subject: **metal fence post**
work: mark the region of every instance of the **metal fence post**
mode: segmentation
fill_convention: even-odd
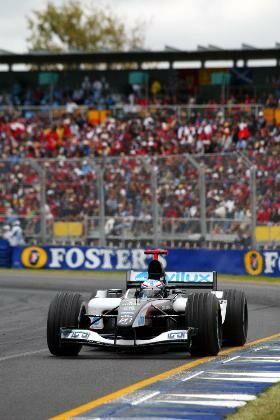
[[[256,168],[254,164],[250,169],[250,195],[252,220],[251,231],[251,244],[253,249],[257,249],[256,234],[256,228],[257,222],[256,211],[257,207],[256,198]]]
[[[251,232],[250,231],[251,236],[251,245],[253,249],[257,248],[256,234],[257,218],[256,213],[257,209],[256,194],[256,167],[245,154],[241,153],[237,153],[238,156],[240,156],[249,170],[250,177],[249,180],[250,201],[251,219],[251,228],[250,226]]]
[[[200,211],[200,228],[201,236],[202,240],[206,240],[207,229],[206,222],[206,191],[205,172],[205,168],[196,161],[194,157],[188,154],[184,155],[187,159],[197,170],[199,174],[199,189]]]
[[[199,182],[200,202],[200,227],[202,240],[205,241],[206,239],[207,230],[206,221],[206,195],[205,168],[202,166],[200,166],[199,173]]]
[[[99,167],[98,170],[98,185],[99,205],[99,230],[100,234],[99,245],[102,246],[106,246],[105,225],[105,209],[104,188],[104,169]]]
[[[154,235],[153,244],[156,249],[159,245],[159,237],[158,233],[159,225],[158,202],[157,192],[158,188],[157,177],[157,165],[153,166],[151,166],[151,179],[152,195],[153,215],[153,231]]]
[[[39,164],[33,159],[31,159],[27,161],[29,163],[31,167],[35,169],[39,175],[40,183],[40,234],[41,242],[44,246],[46,243],[47,236],[46,227],[46,169],[43,162],[43,164]]]
[[[46,240],[47,236],[46,231],[46,169],[44,165],[43,164],[40,168],[40,181],[41,185],[40,192],[40,226],[41,240],[43,245],[46,245]]]

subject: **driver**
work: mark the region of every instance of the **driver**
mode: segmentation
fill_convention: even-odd
[[[148,270],[148,280],[144,281],[141,285],[141,290],[139,296],[142,297],[152,298],[157,297],[164,297],[164,291],[165,287],[164,280],[164,270],[162,265],[159,260],[154,259],[149,263]]]
[[[148,279],[161,280],[159,279],[163,278],[165,273],[161,262],[158,260],[154,259],[150,261],[148,268]]]
[[[139,295],[140,298],[158,298],[156,297],[162,298],[164,295],[164,283],[158,280],[152,280],[148,279],[141,284],[141,289]]]

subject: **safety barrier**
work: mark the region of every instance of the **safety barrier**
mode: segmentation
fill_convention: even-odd
[[[0,239],[0,268],[9,268],[11,265],[11,258],[12,254],[11,252],[11,248],[8,241],[3,239]]]
[[[40,247],[34,246],[28,247],[16,247],[13,252],[13,258],[12,265],[14,268],[51,269],[91,270],[104,271],[109,271],[114,270],[119,271],[132,269],[137,270],[145,270],[150,257],[145,255],[142,249],[121,249],[89,247],[53,246]],[[249,274],[255,276],[261,275],[270,276],[280,276],[280,252],[273,250],[260,251],[252,250],[217,250],[195,249],[170,249],[167,258],[163,259],[164,265],[168,265],[168,271],[216,271],[222,274],[244,275]]]

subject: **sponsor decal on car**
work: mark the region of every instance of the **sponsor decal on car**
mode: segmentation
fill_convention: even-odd
[[[133,316],[128,314],[122,314],[119,319],[118,321],[118,325],[126,325],[130,324],[133,320]]]
[[[212,283],[213,281],[213,274],[211,273],[197,273],[183,272],[179,272],[177,273],[166,273],[166,280],[169,282],[187,282]]]
[[[185,283],[183,282],[211,283],[213,282],[213,273],[193,272],[166,272],[165,274],[165,278],[167,282],[180,282]],[[145,283],[147,281],[148,277],[148,273],[146,272],[141,272],[136,274],[134,279],[132,281],[144,282]]]
[[[186,339],[188,338],[188,334],[187,331],[183,330],[182,331],[178,330],[179,331],[172,331],[167,334],[168,339],[173,340]]]
[[[70,334],[69,338],[80,339],[86,339],[88,338],[90,334],[87,332],[82,332],[74,331]]]
[[[148,279],[148,272],[141,272],[139,273],[135,276],[135,280],[138,281],[144,282],[145,281]]]
[[[61,338],[74,339],[88,339],[90,335],[90,332],[86,331],[73,330],[69,329],[66,329],[61,331]]]

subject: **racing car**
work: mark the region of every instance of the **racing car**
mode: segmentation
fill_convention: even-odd
[[[149,264],[146,272],[128,271],[126,279],[126,290],[117,289],[97,290],[87,302],[83,300],[81,294],[69,292],[59,292],[50,304],[47,323],[47,341],[50,352],[56,356],[77,356],[83,345],[90,346],[99,346],[118,349],[140,349],[145,347],[166,346],[170,348],[179,347],[192,355],[217,355],[223,345],[241,346],[245,344],[247,338],[248,320],[247,300],[243,291],[233,290],[217,291],[217,272],[165,272],[159,256],[168,254],[167,250],[145,250],[144,253],[153,257]]]

